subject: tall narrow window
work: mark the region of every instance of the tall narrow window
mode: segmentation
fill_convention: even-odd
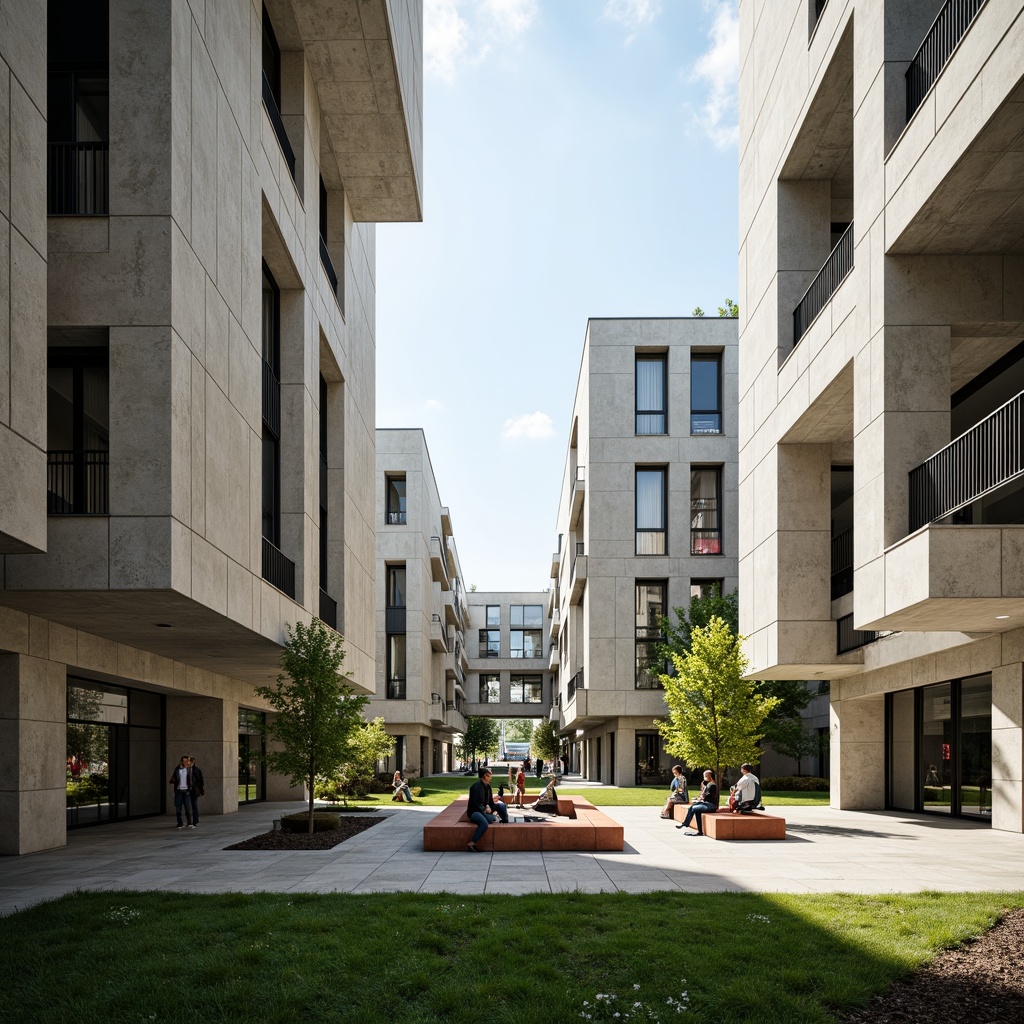
[[[341,305],[341,293],[339,289],[339,278],[328,245],[328,192],[322,176],[319,180],[319,250],[321,262],[332,291]]]
[[[262,506],[262,536],[276,546],[280,544],[280,402],[279,363],[280,337],[279,290],[268,268],[264,263],[262,285],[262,345],[263,367],[262,398],[263,419]]]
[[[319,411],[320,445],[319,502],[319,540],[320,584],[319,591],[320,619],[332,628],[337,629],[337,602],[330,596],[328,585],[329,553],[329,510],[328,487],[328,416],[327,412],[328,386],[325,378],[320,375],[320,400]]]
[[[405,476],[389,475],[385,478],[386,494],[386,513],[388,525],[403,525],[407,523],[406,482]]]
[[[479,698],[481,703],[500,703],[500,674],[496,673],[482,673],[479,678],[480,684]]]
[[[721,356],[717,354],[702,354],[691,355],[691,390],[690,430],[691,434],[720,434],[722,430]]]
[[[500,605],[486,605],[486,626],[490,628],[496,628],[500,627]]]
[[[693,467],[691,471],[691,491],[690,495],[691,515],[691,555],[722,554],[721,523],[721,469],[717,467]]]
[[[636,544],[635,551],[637,555],[664,555],[667,549],[666,538],[666,468],[645,468],[636,470],[635,486],[636,490]]]
[[[404,633],[388,635],[387,639],[386,690],[386,697],[393,700],[406,698],[406,637]]]
[[[662,688],[658,676],[665,672],[664,659],[658,658],[658,646],[664,642],[661,626],[661,621],[665,613],[666,581],[637,581],[635,587],[635,685],[637,689],[653,689]]]
[[[281,90],[281,52],[265,5],[262,10],[262,68],[263,74],[262,95],[263,103],[288,166],[294,180],[295,174],[295,156],[282,121],[280,110],[282,97]]]
[[[635,431],[637,435],[658,435],[667,433],[667,354],[637,354],[636,359],[636,377],[635,392],[636,416]]]

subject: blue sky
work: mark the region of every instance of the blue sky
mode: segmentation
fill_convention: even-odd
[[[547,586],[551,554],[557,545],[556,514],[586,322],[589,317],[687,316],[697,304],[710,313],[737,290],[736,0],[424,0],[424,220],[420,224],[380,225],[377,238],[377,426],[424,428],[442,501],[449,506],[466,583],[484,590],[537,590]]]

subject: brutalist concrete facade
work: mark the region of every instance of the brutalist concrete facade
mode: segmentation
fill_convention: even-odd
[[[549,612],[555,634],[550,661],[559,674],[552,716],[570,750],[571,766],[588,778],[624,786],[660,781],[661,770],[673,762],[661,749],[654,721],[667,712],[656,678],[658,665],[647,660],[658,612],[689,604],[691,586],[720,585],[726,593],[737,587],[737,322],[734,318],[592,319],[588,323],[574,405],[557,521],[558,549],[553,556]],[[694,365],[717,374],[717,394],[704,410],[692,406]],[[657,497],[652,508],[642,495]]]
[[[0,501],[0,853],[23,853],[64,843],[68,677],[163,697],[161,784],[183,748],[197,755],[205,771],[208,813],[231,812],[237,805],[238,708],[263,710],[251,690],[275,677],[285,625],[326,613],[346,636],[347,670],[359,690],[373,691],[375,678],[374,337],[374,221],[420,219],[422,168],[422,9],[418,0],[342,0],[327,6],[307,0],[140,4],[117,0],[50,6],[50,32],[44,5],[15,0],[0,11]],[[91,463],[80,471],[95,493],[86,508],[61,479],[47,439],[48,359],[57,350],[81,350],[101,351],[109,393],[102,473]],[[66,36],[55,64],[55,29],[72,8],[88,20],[103,56],[86,70],[105,81],[103,139],[47,145],[47,70],[86,77]],[[267,422],[277,438],[271,585],[267,578]],[[275,361],[267,378],[267,276],[277,325]],[[264,17],[273,25],[270,83]],[[284,792],[281,780],[267,779],[266,796]],[[131,804],[110,798],[114,817]]]
[[[969,814],[1009,831],[1022,831],[1022,671],[1024,627],[1018,409],[1024,385],[1020,345],[1024,332],[1024,189],[1020,172],[1024,128],[1024,4],[944,4],[938,0],[786,0],[770,4],[741,2],[740,151],[740,630],[747,635],[752,677],[831,679],[832,801],[837,807]]]

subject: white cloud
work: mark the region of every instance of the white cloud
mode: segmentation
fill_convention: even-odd
[[[501,43],[506,49],[530,28],[538,13],[538,0],[424,0],[424,71],[452,85],[463,65],[480,63]]]
[[[657,0],[606,0],[602,15],[606,19],[619,23],[629,31],[626,41],[627,45],[633,40],[640,29],[654,21],[661,9]]]
[[[555,433],[551,417],[545,413],[538,411],[532,414],[526,414],[506,420],[503,426],[501,434],[502,438],[508,440],[547,440],[554,437]]]
[[[425,412],[430,413],[442,411],[444,407],[443,403],[435,399],[428,399],[423,404],[421,409]]]
[[[707,97],[696,119],[717,148],[725,148],[738,142],[739,23],[735,0],[704,0],[704,7],[715,14],[709,36],[709,46],[692,68],[691,80],[703,83],[707,89]]]

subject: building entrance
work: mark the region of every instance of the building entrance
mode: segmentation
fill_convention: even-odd
[[[264,725],[266,716],[262,713],[239,709],[238,757],[238,800],[239,804],[261,801],[265,799],[265,763],[262,756],[265,751]]]

